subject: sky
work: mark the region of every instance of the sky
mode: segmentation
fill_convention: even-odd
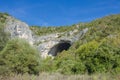
[[[97,18],[101,18],[101,17],[113,14],[119,14],[120,12],[120,0],[0,0],[0,12],[6,12],[18,19],[19,19],[24,22],[31,26],[33,25],[44,26],[59,26],[70,25],[82,22],[89,22]]]

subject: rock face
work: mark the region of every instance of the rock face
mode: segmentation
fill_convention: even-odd
[[[33,44],[32,32],[31,31],[29,28],[29,26],[25,23],[11,17],[8,17],[6,21],[6,26],[5,31],[9,32],[11,34],[11,38],[17,38],[15,37],[20,38],[26,39],[30,44]]]
[[[88,28],[82,29],[84,30],[79,31],[76,29],[73,31],[66,32],[60,33],[51,34],[42,36],[33,35],[32,31],[30,30],[28,25],[25,23],[11,17],[7,17],[9,18],[6,21],[6,26],[5,31],[9,32],[11,34],[11,38],[22,38],[29,42],[31,45],[36,46],[38,50],[40,53],[41,57],[46,58],[48,56],[55,56],[60,52],[63,50],[65,50],[69,49],[70,46],[76,41],[83,37],[84,37],[85,34],[88,30]]]
[[[44,36],[38,37],[38,39],[35,39],[38,41],[34,41],[38,43],[39,43],[37,47],[40,52],[41,52],[41,56],[44,58],[45,58],[49,55],[50,56],[56,56],[57,54],[58,53],[62,51],[62,50],[66,50],[69,49],[70,46],[75,42],[81,38],[83,38],[85,34],[88,30],[88,28],[83,29],[82,31],[78,31],[78,34],[75,35],[74,33],[72,34],[71,35],[71,31],[66,33],[60,33],[52,34]],[[64,35],[62,36],[60,38],[60,35]],[[68,35],[69,33],[69,37]]]

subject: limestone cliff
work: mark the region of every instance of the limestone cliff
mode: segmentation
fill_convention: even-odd
[[[11,38],[17,38],[15,37],[20,38],[26,39],[30,44],[33,44],[32,32],[31,31],[29,28],[29,26],[25,23],[18,20],[12,17],[8,16],[6,21],[5,30],[6,31],[10,33],[11,34]]]
[[[83,37],[88,30],[88,28],[82,29],[84,30],[79,31],[76,29],[75,29],[72,31],[67,32],[57,33],[46,35],[38,36],[33,33],[29,28],[29,26],[25,23],[18,20],[10,16],[8,16],[6,20],[5,31],[9,32],[11,36],[11,40],[13,38],[22,38],[29,42],[29,43],[37,48],[40,53],[40,55],[44,58],[48,56],[48,55],[50,56],[54,56],[58,54],[56,53],[63,51],[61,50],[65,50],[69,49],[70,46],[76,41]]]

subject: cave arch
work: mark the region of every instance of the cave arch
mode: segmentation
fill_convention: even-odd
[[[60,41],[59,43],[52,47],[48,53],[48,55],[56,56],[56,55],[64,50],[68,50],[70,48],[71,44],[71,42],[69,41]]]

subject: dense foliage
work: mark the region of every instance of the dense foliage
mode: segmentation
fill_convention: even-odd
[[[48,60],[44,62],[43,66],[44,67],[42,68],[47,69],[43,71],[47,71],[51,72],[53,68],[53,71],[59,72],[65,74],[77,74],[90,73],[88,74],[97,73],[112,73],[110,72],[115,73],[119,73],[120,71],[120,42],[119,43],[120,37],[119,39],[115,38],[117,39],[110,39],[110,41],[107,41],[107,39],[101,40],[103,41],[98,42],[94,40],[80,46],[76,49],[72,49],[67,51],[64,51],[60,54],[53,60]],[[49,68],[45,68],[49,66],[50,66]],[[46,64],[48,65],[45,65]]]
[[[14,40],[10,40],[7,44],[6,46],[0,54],[0,70],[1,74],[5,73],[5,71],[12,73],[20,73],[24,74],[22,73],[38,74],[39,72],[39,63],[40,59],[38,58],[40,58],[36,49],[35,49],[29,44],[24,40],[18,39],[12,39]]]
[[[0,51],[4,48],[8,40],[8,34],[4,32],[3,26],[4,25],[0,24]]]
[[[0,13],[0,21],[1,23],[5,23],[6,19],[8,18],[5,17],[10,15],[6,13]]]
[[[0,13],[0,51],[4,48],[8,40],[8,35],[9,37],[8,32],[7,34],[4,30],[4,28],[6,17],[4,16],[8,14],[4,13]]]

